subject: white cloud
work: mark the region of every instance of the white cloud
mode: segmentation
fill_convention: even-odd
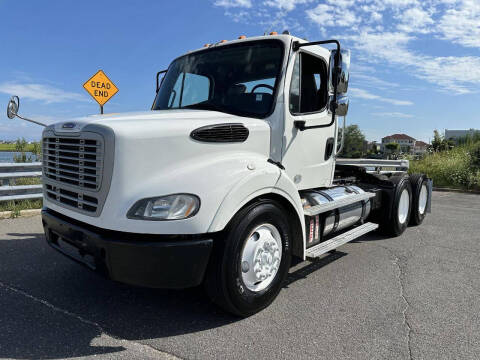
[[[404,106],[409,106],[413,105],[413,102],[406,100],[401,100],[389,98],[381,96],[374,94],[362,89],[356,88],[349,88],[349,92],[351,95],[352,99],[359,98],[359,99],[372,100],[376,100],[382,102],[389,103],[393,105]]]
[[[283,10],[287,11],[291,11],[299,4],[303,4],[308,3],[314,1],[312,0],[266,0],[265,2],[264,0],[264,4],[270,7],[274,7]]]
[[[415,117],[411,114],[408,114],[400,112],[374,112],[376,113],[372,113],[372,115],[380,116],[382,117],[401,118],[411,118]]]
[[[334,5],[322,4],[317,5],[315,8],[306,11],[307,15],[312,21],[316,23],[322,28],[335,26],[344,27],[351,27],[359,23],[361,21],[357,17],[354,11],[348,9],[346,1],[343,7]]]
[[[215,4],[213,5],[227,8],[234,7],[242,7],[251,8],[252,4],[251,0],[218,0],[213,3]]]
[[[447,10],[440,20],[438,26],[438,30],[441,34],[440,37],[444,39],[449,40],[467,47],[475,47],[480,48],[480,2],[477,0],[465,0],[460,3],[459,8],[452,8]]]
[[[359,72],[359,73],[355,72],[351,72],[351,82],[360,83],[364,86],[379,88],[380,89],[384,89],[395,88],[399,87],[399,84],[389,81],[381,79],[377,77]]]
[[[10,95],[17,95],[21,98],[23,98],[40,101],[48,104],[72,101],[87,101],[87,97],[81,94],[65,91],[61,89],[53,87],[49,85],[34,83],[4,82],[0,84],[0,92]]]
[[[363,33],[347,38],[352,41],[353,47],[365,54],[364,59],[372,61],[382,61],[409,71],[411,75],[437,85],[439,90],[447,90],[451,91],[455,94],[463,94],[478,91],[480,80],[480,57],[469,56],[465,57],[459,56],[437,57],[419,54],[411,51],[406,46],[415,38],[404,33]]]
[[[423,33],[428,33],[432,31],[432,25],[434,22],[429,13],[423,9],[419,7],[412,7],[402,12],[398,17],[401,23],[397,26],[398,30],[408,33],[414,33],[412,32]]]

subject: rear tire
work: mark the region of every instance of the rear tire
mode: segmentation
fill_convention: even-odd
[[[244,208],[236,215],[227,228],[224,242],[219,241],[214,249],[205,280],[205,288],[212,301],[230,313],[243,317],[252,315],[267,307],[278,295],[288,274],[291,260],[291,230],[286,212],[280,205],[271,200],[261,200]]]
[[[397,183],[393,201],[393,206],[390,218],[385,220],[382,224],[381,229],[385,234],[392,236],[399,236],[405,231],[409,223],[412,204],[412,189],[408,175],[404,175],[390,179]]]
[[[428,192],[427,179],[426,175],[422,174],[412,174],[410,177],[410,181],[412,188],[413,198],[411,215],[410,220],[410,225],[420,225],[423,221],[426,215],[426,209],[428,201]]]

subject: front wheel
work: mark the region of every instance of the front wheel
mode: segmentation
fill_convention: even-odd
[[[262,200],[244,208],[236,215],[227,228],[225,241],[215,246],[205,283],[207,292],[213,302],[230,312],[243,317],[252,315],[268,306],[277,296],[288,273],[291,259],[291,231],[285,210],[276,202],[269,200]]]

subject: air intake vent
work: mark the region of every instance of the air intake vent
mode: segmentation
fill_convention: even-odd
[[[197,129],[193,131],[190,136],[194,139],[198,141],[207,142],[243,142],[247,139],[249,134],[249,130],[242,124],[236,123],[231,124],[221,124],[206,126]]]

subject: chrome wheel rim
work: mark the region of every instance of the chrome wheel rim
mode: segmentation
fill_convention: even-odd
[[[420,191],[419,198],[418,209],[420,214],[422,215],[425,213],[428,197],[428,192],[426,184],[423,184]]]
[[[282,254],[282,243],[280,233],[276,227],[270,224],[262,224],[253,230],[249,236],[243,248],[241,256],[241,267],[242,279],[245,285],[250,291],[257,292],[261,291],[269,286],[274,279],[280,266]]]
[[[400,224],[404,224],[406,221],[408,214],[410,202],[410,197],[407,189],[404,189],[401,194],[399,203],[398,208],[398,219]]]

